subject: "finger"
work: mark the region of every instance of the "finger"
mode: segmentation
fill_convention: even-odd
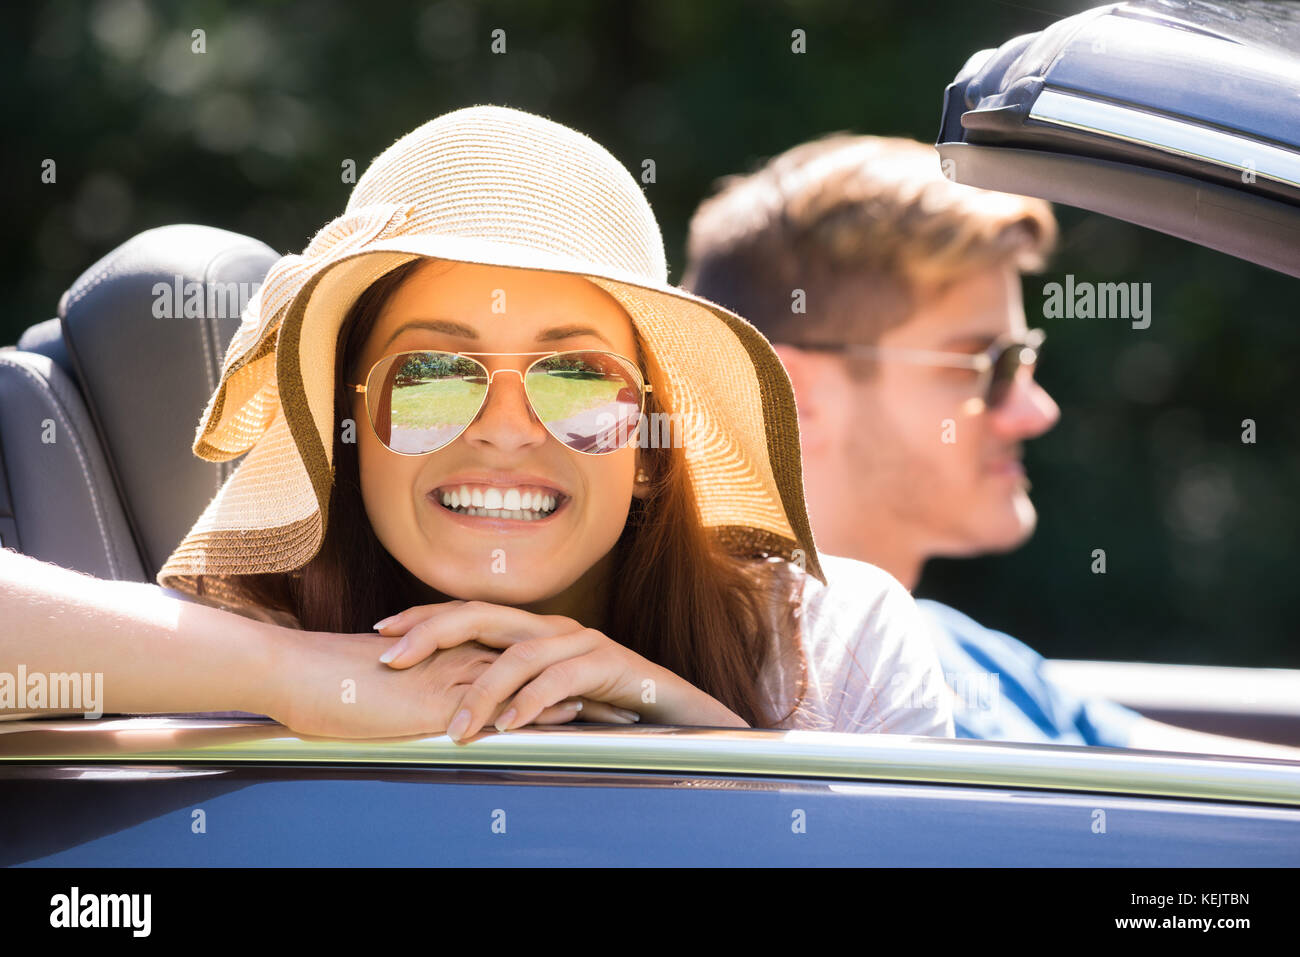
[[[453,607],[467,604],[462,600],[453,600],[447,602],[413,606],[381,620],[372,626],[374,631],[389,637],[402,635],[413,625],[429,617],[443,613]]]
[[[580,699],[570,699],[543,710],[531,724],[536,725],[553,725],[570,723],[581,718],[593,704]],[[495,730],[489,722],[486,729]]]
[[[577,697],[558,703],[544,710],[533,723],[538,724],[553,724],[564,723],[574,720],[580,713],[586,703]],[[455,704],[448,718],[442,722],[443,732],[458,742],[462,742],[473,736],[467,731],[461,731],[456,726],[457,719],[461,714],[469,686],[462,685],[452,691],[459,691],[459,695],[455,697]],[[494,725],[506,709],[504,704],[497,704],[489,713],[489,726]]]
[[[535,725],[553,725],[569,723],[580,717],[586,708],[593,707],[592,703],[577,698],[564,701],[545,709],[530,724]],[[466,741],[475,735],[469,733],[461,732],[452,738],[458,742]],[[491,716],[493,722],[499,717],[503,709],[499,705]],[[610,723],[632,723],[630,719],[615,719]],[[452,729],[448,727],[447,732],[449,736]]]
[[[607,640],[589,628],[566,634],[541,637],[509,646],[470,684],[460,706],[469,711],[469,719],[465,726],[465,734],[473,734],[487,725],[494,711],[512,695],[547,669],[574,658],[587,654],[600,647]],[[568,697],[576,697],[581,693],[575,690],[574,694],[558,694],[551,700],[542,703],[528,714],[530,720],[541,712],[543,708],[556,704]],[[502,726],[519,726],[511,720]]]
[[[560,616],[543,616],[512,607],[474,601],[447,608],[413,623],[400,640],[391,647],[379,660],[394,668],[406,668],[419,662],[435,651],[469,641],[477,641],[492,648],[506,648],[523,641],[579,630],[580,626],[573,620]]]
[[[550,666],[521,688],[507,704],[498,728],[505,730],[527,724],[544,709],[566,698],[576,696],[613,703],[608,700],[612,690],[609,686],[611,662],[604,648],[576,657],[568,658]],[[507,718],[511,709],[517,712],[513,719]],[[496,666],[500,659],[488,668],[488,672]],[[479,679],[486,677],[487,671]]]
[[[640,720],[640,716],[636,712],[623,709],[602,701],[583,698],[584,707],[577,715],[577,720],[587,723],[628,724],[635,724]],[[552,708],[543,709],[542,715],[546,715]],[[541,716],[539,714],[539,719],[535,719],[533,723],[538,724]]]
[[[623,724],[633,724],[639,722],[639,715],[631,711],[627,711],[604,702],[586,698],[568,699],[543,710],[530,724],[534,726],[570,723],[576,721],[588,723]],[[582,705],[580,710],[574,706],[578,704]]]

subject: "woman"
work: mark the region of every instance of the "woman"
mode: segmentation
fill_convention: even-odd
[[[479,106],[445,115],[406,135],[377,158],[358,182],[343,216],[323,228],[302,256],[287,256],[273,267],[228,350],[223,377],[203,416],[193,450],[214,462],[248,454],[158,574],[166,593],[237,610],[273,634],[271,660],[289,660],[298,680],[248,697],[295,730],[347,736],[445,731],[462,741],[487,726],[587,720],[952,734],[934,653],[921,639],[911,599],[895,581],[873,567],[834,559],[829,584],[813,545],[802,498],[797,427],[789,383],[768,343],[740,318],[667,284],[661,236],[638,185],[611,155],[583,135],[521,111]],[[412,689],[432,682],[439,706],[422,708]],[[208,705],[213,696],[194,694],[182,711]]]

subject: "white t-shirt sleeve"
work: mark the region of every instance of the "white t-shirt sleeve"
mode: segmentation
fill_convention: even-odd
[[[804,652],[808,659],[806,704],[825,716],[820,726],[826,730],[861,733],[893,733],[950,737],[954,735],[952,711],[936,651],[927,636],[924,621],[910,593],[892,575],[875,566],[853,560],[824,555],[820,557],[829,582],[826,587],[810,577],[803,615]]]
[[[896,733],[949,737],[954,737],[953,715],[936,650],[926,636],[925,624],[913,598],[899,582],[890,575],[874,634],[858,636],[858,647],[877,645],[871,660],[875,670],[866,680],[866,686],[860,694],[850,683],[849,701],[857,695],[858,705],[853,720],[857,730],[865,732]],[[849,678],[863,674],[855,668]]]

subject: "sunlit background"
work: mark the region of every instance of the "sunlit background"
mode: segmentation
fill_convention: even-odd
[[[13,343],[25,327],[54,315],[60,293],[101,256],[143,229],[183,221],[249,233],[283,252],[300,251],[319,227],[342,211],[350,188],[339,173],[346,158],[359,170],[399,135],[448,110],[478,103],[512,105],[587,131],[632,170],[654,158],[658,180],[645,188],[665,234],[672,280],[680,280],[687,218],[715,181],[809,138],[839,129],[935,139],[943,88],[971,53],[1093,5],[1087,2],[841,3],[642,2],[360,4],[335,0],[254,4],[104,0],[98,3],[52,2],[6,13],[4,52],[5,311],[0,317],[0,342]],[[1061,425],[1026,449],[1041,525],[1030,545],[1004,557],[933,563],[918,590],[1018,636],[1049,656],[1298,667],[1300,655],[1292,641],[1300,599],[1289,564],[1296,544],[1300,435],[1291,389],[1300,343],[1296,281],[1136,227],[1061,207],[1063,242],[1048,274],[1025,281],[1029,320],[1050,333],[1039,378],[1063,407]],[[1145,332],[1116,321],[1042,319],[1043,285],[1068,273],[1083,281],[1152,283],[1153,319]],[[792,55],[789,37],[795,27],[807,31],[807,54]],[[506,30],[507,54],[490,53],[492,30]],[[1107,550],[1107,574],[1090,572],[1095,548]],[[41,163],[57,162],[57,183],[41,184]],[[1245,418],[1257,422],[1257,443],[1240,442]],[[190,52],[195,29],[205,30],[206,54]]]

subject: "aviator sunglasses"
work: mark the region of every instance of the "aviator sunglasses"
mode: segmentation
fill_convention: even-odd
[[[1036,366],[1041,348],[1045,340],[1045,332],[1039,328],[1028,331],[1022,338],[1011,336],[999,337],[983,352],[973,354],[930,350],[855,344],[829,345],[797,345],[802,349],[860,355],[868,358],[899,361],[915,364],[973,370],[978,374],[975,392],[983,396],[987,409],[995,409],[1004,402],[1020,369],[1027,366],[1032,372]]]
[[[653,389],[632,361],[614,353],[592,350],[534,353],[458,353],[422,350],[401,352],[382,358],[371,367],[364,384],[348,384],[350,389],[365,395],[367,416],[376,438],[391,451],[404,455],[421,455],[436,451],[451,443],[476,420],[486,402],[493,378],[503,372],[519,375],[532,413],[556,439],[574,451],[585,454],[606,454],[627,446],[644,409],[645,394]],[[538,356],[523,372],[514,367],[490,371],[476,356]]]

